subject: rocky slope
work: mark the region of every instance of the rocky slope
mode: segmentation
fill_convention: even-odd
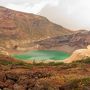
[[[48,38],[49,37],[54,37],[59,35],[62,36],[60,35],[65,35],[66,33],[66,35],[71,33],[71,31],[67,29],[62,27],[62,26],[57,25],[51,22],[47,19],[44,17],[32,14],[19,12],[15,11],[2,7],[0,7],[0,47],[11,48],[17,49],[15,48],[20,47],[26,47],[24,46],[28,47],[29,46],[28,44],[32,43],[32,42]]]
[[[85,60],[85,62],[83,62],[77,63],[77,62],[69,64],[57,63],[56,64],[54,63],[42,64],[44,63],[35,64],[35,63],[31,65],[32,64],[20,63],[16,62],[16,59],[14,62],[13,58],[12,58],[5,56],[0,56],[0,90],[89,90],[90,88],[90,58],[89,60]],[[87,61],[89,63],[84,63]]]
[[[70,57],[63,61],[66,63],[70,63],[74,61],[83,60],[89,58],[90,58],[90,45],[86,47],[88,48],[86,49],[79,49],[73,52],[73,53]]]
[[[53,38],[49,38],[44,40],[42,40],[41,41],[34,43],[38,45],[38,49],[48,49],[59,50],[71,53],[76,50],[79,49],[86,48],[90,43],[90,31],[78,31],[80,32],[76,32],[73,34],[69,35],[59,36]]]

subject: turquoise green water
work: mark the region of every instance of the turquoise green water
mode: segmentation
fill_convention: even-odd
[[[16,58],[18,59],[25,60],[63,60],[69,57],[71,55],[69,54],[61,51],[47,50],[34,50],[36,51],[31,51],[21,54],[16,54],[12,56]]]

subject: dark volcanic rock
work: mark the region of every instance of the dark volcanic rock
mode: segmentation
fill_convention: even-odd
[[[11,73],[6,73],[6,78],[10,80],[13,80],[14,82],[18,82],[17,81],[19,77],[16,73],[13,73],[9,72]]]

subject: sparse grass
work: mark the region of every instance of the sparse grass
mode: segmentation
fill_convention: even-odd
[[[82,90],[79,88],[83,88],[81,89],[84,90],[84,88],[88,86],[90,86],[90,77],[86,77],[88,78],[76,79],[72,80],[68,82],[67,86],[67,90],[70,90],[68,89],[73,90]],[[85,89],[86,90],[90,89],[88,88],[89,89]]]
[[[45,62],[42,62],[38,63],[33,63],[34,66],[57,66],[64,65],[64,63],[62,62],[58,62],[60,63],[56,62],[58,63],[54,62],[44,63]]]
[[[10,65],[15,63],[8,61],[0,60],[0,64],[5,65]]]
[[[32,66],[30,65],[35,66],[61,66],[63,70],[64,69],[73,68],[81,65],[84,66],[82,65],[89,64],[90,63],[90,59],[85,59],[87,60],[83,60],[74,62],[68,64],[61,62],[51,62],[47,63],[41,62],[39,63],[33,62],[33,64],[31,64],[25,63],[21,61],[22,62],[13,62],[4,60],[0,60],[0,64],[7,65],[14,65],[27,66]]]
[[[87,64],[90,64],[90,60],[88,57],[88,59],[74,62],[68,64],[61,62],[53,62],[45,63],[43,62],[37,63],[33,61],[33,63],[31,64],[20,61],[19,62],[15,62],[11,61],[13,62],[2,59],[0,61],[1,66],[2,65],[6,65],[7,67],[7,65],[11,67],[16,67],[29,68],[29,69],[33,67],[49,67],[47,66],[53,67],[57,67],[58,70],[62,70],[63,69],[64,70],[74,68],[78,68],[82,70],[87,70],[86,67]]]
[[[42,85],[44,89],[42,89],[43,90],[45,89],[50,90],[55,90],[53,89],[58,90],[89,90],[90,86],[90,78],[89,76],[90,72],[89,74],[90,69],[87,67],[89,63],[87,62],[90,62],[90,59],[85,59],[87,60],[73,62],[68,64],[60,62],[59,63],[55,62],[45,63],[43,62],[37,63],[34,61],[33,60],[33,64],[30,64],[22,62],[11,62],[12,60],[11,61],[7,61],[3,59],[0,59],[0,65],[2,65],[1,69],[1,71],[3,67],[4,69],[2,70],[6,71],[11,70],[12,73],[17,72],[18,69],[21,70],[19,75],[19,77],[22,72],[23,69],[24,75],[31,75],[31,79],[29,80],[36,79],[35,84],[36,82],[38,86],[42,88]],[[29,71],[29,74],[26,72]],[[30,83],[33,84],[33,82]],[[87,71],[84,70],[86,69]],[[84,74],[85,72],[85,76]]]
[[[75,63],[81,63],[90,64],[90,58],[87,58],[87,59],[74,62]]]

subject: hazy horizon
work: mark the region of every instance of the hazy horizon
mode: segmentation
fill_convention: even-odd
[[[78,30],[83,29],[90,30],[90,5],[89,6],[90,1],[88,0],[18,0],[20,1],[16,0],[15,1],[11,0],[0,0],[0,5],[14,10],[25,12],[32,13],[46,17],[51,21],[55,23],[63,26],[64,27],[68,28],[72,30]]]

